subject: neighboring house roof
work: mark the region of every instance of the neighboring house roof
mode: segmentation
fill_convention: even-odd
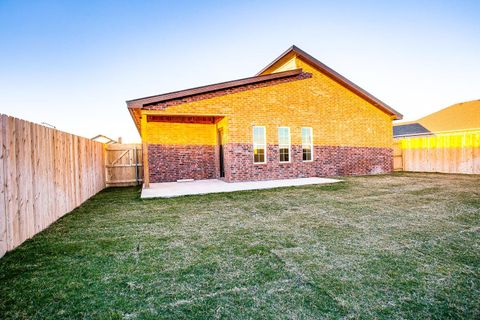
[[[418,122],[433,132],[455,131],[464,130],[480,129],[480,100],[469,101],[455,104],[428,115],[418,120]]]
[[[400,125],[393,127],[393,136],[396,137],[414,136],[417,135],[429,135],[432,133],[431,132],[420,124],[418,123],[412,123],[408,124]]]
[[[378,108],[391,115],[395,116],[395,120],[401,120],[404,116],[368,92],[358,86],[346,78],[335,71],[301,49],[293,45],[259,72],[258,71],[257,75],[267,74],[278,62],[288,60],[290,56],[298,56],[306,61],[318,69],[323,73],[340,84],[369,102]]]
[[[419,124],[431,133],[435,134],[464,131],[475,131],[480,130],[480,100],[469,101],[455,104],[414,121],[394,124],[394,137],[396,130],[401,130],[396,127],[402,127],[413,124]]]
[[[101,134],[100,134],[90,139],[92,140],[103,143],[108,144],[115,144],[119,142],[106,136]]]

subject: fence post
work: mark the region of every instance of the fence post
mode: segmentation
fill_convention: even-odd
[[[139,182],[138,167],[138,161],[137,148],[138,147],[134,146],[134,154],[135,170],[135,175],[136,183],[138,186]]]
[[[145,142],[144,141],[142,145],[143,163],[144,174],[143,177],[144,187],[147,188],[149,188],[149,175],[148,156],[148,144]]]

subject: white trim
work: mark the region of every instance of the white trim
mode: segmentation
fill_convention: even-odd
[[[311,127],[301,127],[301,134],[302,144],[301,142],[302,148],[302,162],[313,162],[314,160],[314,150],[313,133],[313,128]],[[310,146],[311,154],[311,159],[309,160],[303,160],[303,145],[304,147],[303,140],[303,135],[302,133],[303,129],[309,129],[310,131],[310,138],[311,142]]]
[[[263,142],[264,150],[264,161],[262,162],[255,162],[255,153],[253,152],[253,164],[266,164],[267,162],[267,152],[266,133],[266,127],[264,126],[253,126],[252,129],[252,135],[253,151],[255,150],[255,145],[256,147],[255,140],[255,128],[263,128],[264,130],[264,144]]]
[[[284,126],[279,126],[277,130],[277,134],[279,153],[279,163],[290,163],[291,161],[291,136],[290,127]],[[281,161],[280,158],[280,151],[281,147],[280,142],[280,137],[279,130],[282,129],[287,129],[288,131],[288,161]],[[281,145],[284,146],[286,145]]]

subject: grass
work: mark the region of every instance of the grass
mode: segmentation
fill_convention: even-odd
[[[141,201],[138,188],[106,189],[43,232],[0,259],[0,319],[96,318],[100,319],[215,318],[245,319],[310,318],[352,318],[479,319],[480,312],[480,176],[428,174],[396,174],[380,176],[345,178],[344,182],[332,185],[300,187]]]

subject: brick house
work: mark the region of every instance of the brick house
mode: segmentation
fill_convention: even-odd
[[[128,109],[142,138],[144,156],[145,186],[148,187],[150,182],[164,182],[182,179],[202,179],[221,178],[228,182],[321,176],[358,175],[390,172],[392,168],[392,120],[401,119],[401,114],[297,47],[293,46],[253,77],[126,101]]]

